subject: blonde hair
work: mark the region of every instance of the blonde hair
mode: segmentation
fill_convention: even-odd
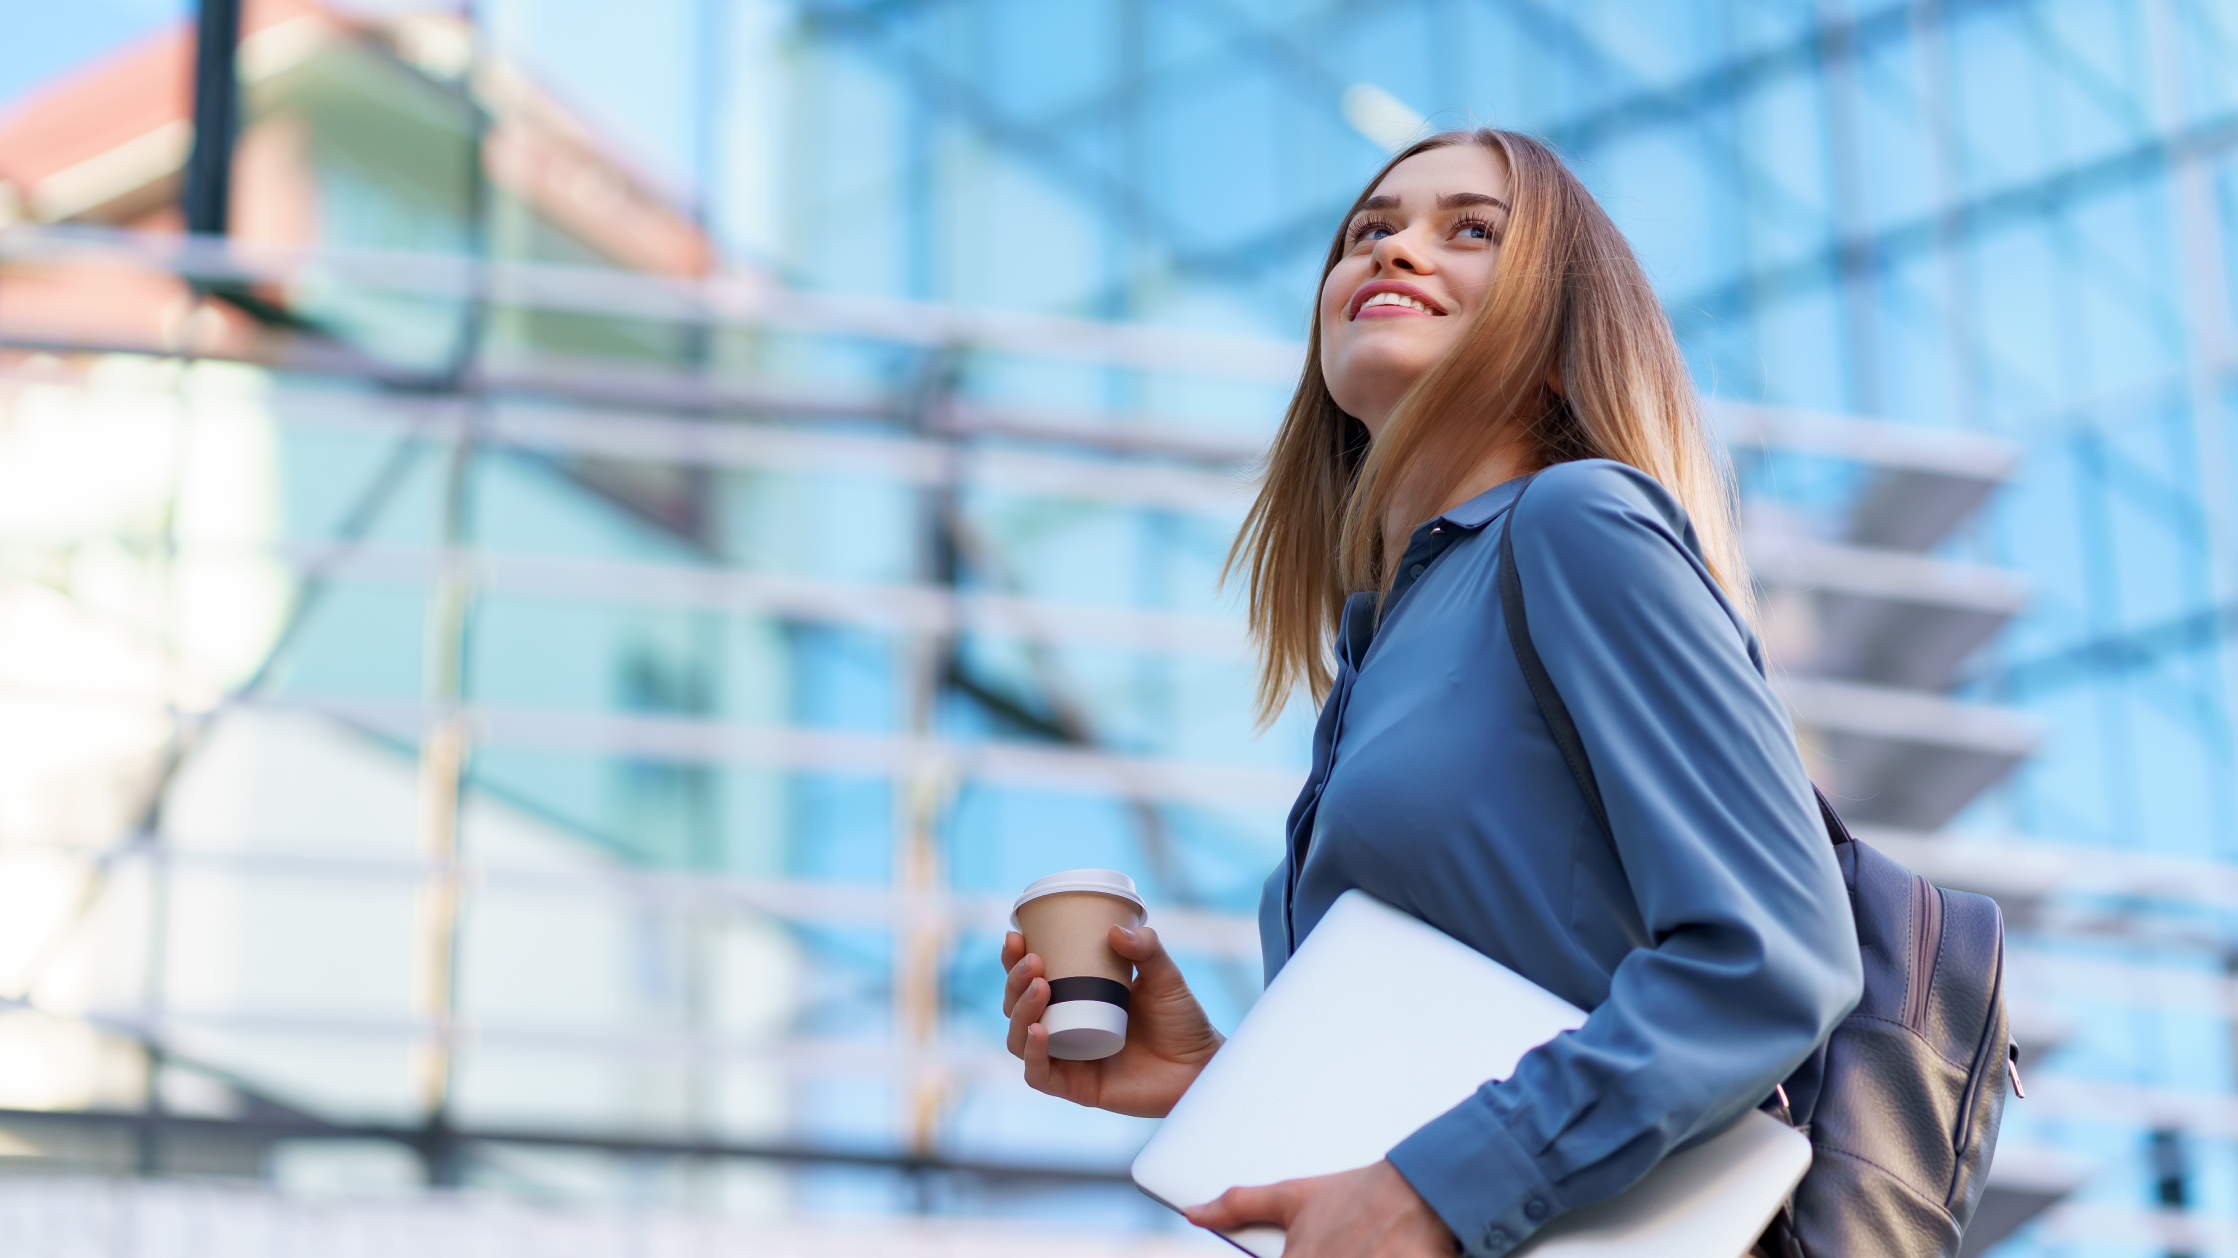
[[[1322,375],[1318,316],[1309,334],[1303,374],[1268,456],[1259,493],[1228,556],[1226,572],[1241,568],[1248,576],[1250,626],[1259,657],[1257,712],[1269,724],[1302,682],[1319,702],[1333,682],[1328,647],[1349,592],[1389,589],[1385,559],[1402,551],[1411,530],[1434,514],[1498,445],[1521,433],[1528,471],[1575,459],[1601,457],[1628,464],[1665,485],[1688,511],[1712,575],[1745,613],[1753,602],[1736,535],[1732,490],[1725,463],[1704,431],[1695,390],[1663,309],[1623,236],[1571,170],[1544,143],[1518,133],[1479,128],[1434,135],[1397,154],[1363,189],[1329,247],[1322,282],[1344,255],[1345,227],[1394,166],[1422,152],[1451,145],[1480,144],[1504,160],[1512,205],[1488,297],[1453,351],[1408,388],[1372,445],[1362,424],[1339,409]]]

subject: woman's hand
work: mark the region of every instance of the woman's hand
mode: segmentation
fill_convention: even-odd
[[[1052,1060],[1048,1055],[1048,1030],[1039,1023],[1048,1005],[1049,989],[1040,956],[1026,952],[1023,937],[1016,931],[1007,934],[1001,957],[1008,973],[1003,1008],[1010,1020],[1008,1050],[1025,1061],[1025,1081],[1034,1089],[1086,1106],[1137,1116],[1163,1117],[1223,1042],[1152,929],[1113,927],[1108,934],[1111,947],[1138,970],[1131,992],[1126,1043],[1117,1055],[1094,1061]]]
[[[1284,1229],[1284,1258],[1451,1258],[1459,1249],[1452,1232],[1388,1160],[1354,1170],[1256,1187],[1235,1187],[1211,1202],[1183,1212],[1200,1227],[1226,1232],[1257,1225]]]

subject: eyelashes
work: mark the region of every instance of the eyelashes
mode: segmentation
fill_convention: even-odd
[[[1473,229],[1482,231],[1481,240],[1496,244],[1501,241],[1501,233],[1489,219],[1473,214],[1465,214],[1454,221],[1450,235],[1458,235]],[[1368,218],[1355,223],[1348,229],[1345,246],[1347,251],[1357,248],[1371,232],[1379,230],[1395,235],[1398,229],[1388,221],[1380,218]]]
[[[1483,231],[1483,239],[1492,243],[1498,243],[1501,235],[1489,220],[1476,215],[1465,215],[1454,223],[1454,233],[1458,233],[1471,228],[1477,228]]]
[[[1386,220],[1372,218],[1356,222],[1348,232],[1347,249],[1355,247],[1364,239],[1369,231],[1378,229],[1395,234],[1396,229]]]

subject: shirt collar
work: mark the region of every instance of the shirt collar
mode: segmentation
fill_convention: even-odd
[[[1479,529],[1512,504],[1530,477],[1525,475],[1512,478],[1483,492],[1437,517],[1432,523],[1444,523],[1466,530]]]
[[[1337,648],[1344,662],[1356,670],[1364,663],[1365,654],[1375,634],[1377,615],[1377,595],[1371,591],[1348,595],[1341,617]]]
[[[1410,589],[1420,569],[1457,539],[1437,536],[1445,525],[1459,533],[1478,530],[1511,505],[1527,483],[1530,476],[1518,476],[1487,490],[1416,528],[1401,562],[1403,568],[1393,585],[1388,607],[1394,609],[1403,595]],[[1380,617],[1377,597],[1373,592],[1351,594],[1344,605],[1336,647],[1341,657],[1355,669],[1361,667],[1377,630]]]

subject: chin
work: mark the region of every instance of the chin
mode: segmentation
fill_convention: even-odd
[[[1394,399],[1440,359],[1448,345],[1383,344],[1352,347],[1340,361],[1325,363],[1324,376],[1333,397],[1348,413],[1360,413],[1354,401],[1364,402],[1370,396],[1386,396]]]

